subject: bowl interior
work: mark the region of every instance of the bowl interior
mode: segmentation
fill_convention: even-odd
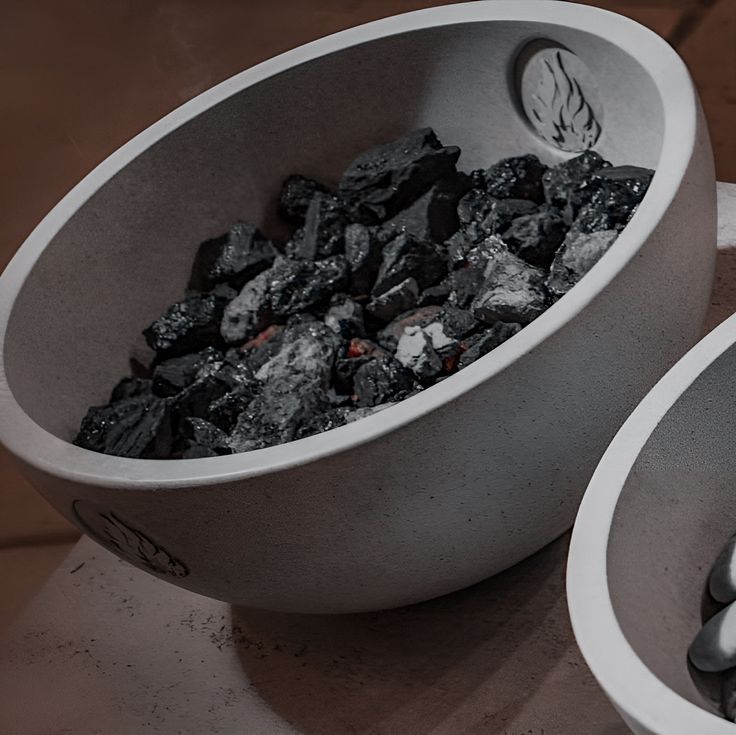
[[[618,501],[608,545],[608,584],[614,611],[623,632],[638,656],[663,683],[688,700],[713,711],[697,690],[688,671],[686,654],[690,643],[701,626],[701,601],[709,568],[728,539],[736,530],[736,505],[733,501],[736,484],[736,387],[732,378],[736,365],[736,347],[731,347],[705,370],[682,395],[658,425],[636,461]]]
[[[602,133],[595,149],[614,162],[656,167],[664,131],[663,108],[659,90],[645,68],[623,50],[599,37],[568,27],[533,22],[490,21],[425,28],[371,40],[315,58],[259,81],[208,108],[202,100],[191,102],[192,118],[154,144],[105,182],[64,224],[40,256],[16,299],[8,325],[4,349],[7,380],[17,402],[37,424],[62,439],[71,440],[88,405],[107,401],[111,386],[129,370],[129,356],[150,357],[140,331],[182,295],[197,244],[226,230],[237,218],[257,221],[270,235],[279,232],[274,203],[283,177],[296,171],[335,184],[344,168],[359,151],[416,127],[432,125],[444,143],[461,145],[460,167],[468,171],[508,155],[533,152],[550,164],[568,156],[536,135],[521,112],[515,89],[514,66],[521,50],[535,39],[549,39],[575,53],[593,75],[602,107]]]

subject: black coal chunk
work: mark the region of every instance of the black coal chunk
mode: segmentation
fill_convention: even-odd
[[[358,406],[374,406],[385,403],[401,400],[410,394],[416,388],[413,374],[396,360],[390,357],[379,357],[371,360],[357,370],[354,379],[354,388]]]
[[[377,296],[409,278],[414,278],[420,290],[436,284],[447,274],[447,264],[443,253],[439,246],[426,240],[419,240],[405,233],[398,236],[386,245],[383,251],[381,266],[372,293]]]
[[[486,190],[490,195],[498,198],[527,199],[540,204],[544,201],[544,193],[542,181],[546,168],[535,155],[530,154],[522,156],[503,159],[486,170],[485,175]]]
[[[179,423],[179,435],[174,447],[174,453],[178,454],[183,458],[192,458],[223,455],[232,453],[228,444],[228,435],[220,428],[209,422],[199,418],[187,417]]]
[[[521,330],[522,326],[517,323],[496,322],[491,328],[470,337],[466,342],[466,350],[460,355],[457,366],[458,369],[462,369],[488,353],[513,336]]]
[[[263,364],[269,360],[281,349],[284,339],[284,325],[272,324],[257,335],[243,344],[238,348],[231,348],[227,353],[238,352],[254,372],[258,370]]]
[[[515,322],[527,324],[540,315],[548,305],[548,295],[544,284],[545,272],[525,262],[507,250],[503,249],[497,251],[486,267],[481,288],[471,305],[470,310],[475,317],[490,324],[500,321]]]
[[[466,309],[468,308],[479,291],[483,281],[483,275],[484,269],[472,266],[468,266],[452,272],[449,278],[449,282],[451,290],[448,302],[461,308]]]
[[[549,267],[557,250],[565,238],[568,228],[561,213],[555,208],[547,206],[542,206],[535,213],[518,217],[511,224],[500,236],[512,252],[531,264],[545,269]]]
[[[172,428],[170,404],[167,400],[148,395],[127,398],[108,405],[90,408],[81,423],[80,430],[73,443],[81,447],[95,451],[122,457],[153,459],[161,459],[169,457],[172,447]]]
[[[390,321],[400,314],[412,308],[416,304],[419,293],[419,288],[415,279],[410,277],[373,298],[366,306],[366,312],[379,321],[385,323]]]
[[[287,317],[327,302],[334,293],[345,289],[348,279],[348,269],[344,256],[334,256],[317,261],[297,260],[278,256],[270,270],[262,273],[246,285],[238,296],[229,303],[224,311],[221,327],[222,337],[229,343],[236,343],[252,338],[276,320],[283,320]]]
[[[618,230],[607,230],[590,233],[571,231],[566,238],[562,246],[556,255],[551,267],[546,283],[547,288],[554,296],[559,297],[568,292],[595,264],[609,248],[615,240],[618,234]]]
[[[581,206],[573,222],[572,229],[588,233],[605,230],[622,229],[630,219],[639,203],[645,195],[653,174],[652,170],[631,166],[601,168],[592,177],[586,191],[592,193],[588,201]]]
[[[150,395],[152,391],[152,381],[146,378],[126,377],[119,381],[111,392],[110,403],[114,403],[124,399]]]
[[[362,306],[344,294],[337,294],[331,299],[330,307],[325,316],[324,323],[337,334],[348,341],[354,337],[365,337],[366,333]]]
[[[373,287],[381,262],[382,245],[371,229],[359,223],[354,223],[347,226],[344,233],[345,247],[345,255],[350,272],[350,292],[354,295],[359,296],[369,294]]]
[[[287,244],[285,251],[287,257],[314,260],[343,253],[345,248],[344,237],[344,231],[349,222],[349,213],[340,201],[333,195],[321,192],[317,192],[310,202],[306,213],[303,227],[298,230]]]
[[[277,254],[273,245],[258,229],[254,224],[239,222],[234,225],[227,234],[208,240],[201,244],[196,254],[189,282],[189,288],[198,291],[209,291],[220,283],[226,283],[239,290],[249,280],[269,267]]]
[[[550,204],[563,208],[569,205],[579,204],[579,192],[587,187],[593,174],[600,169],[612,165],[596,152],[589,150],[571,159],[562,162],[548,169],[543,176],[543,186],[546,201]]]
[[[309,206],[316,194],[331,194],[328,188],[316,181],[300,175],[291,175],[283,181],[278,208],[280,214],[286,221],[299,226],[303,225]]]
[[[152,389],[156,395],[162,397],[173,396],[177,394],[194,381],[198,373],[206,365],[223,361],[223,354],[210,346],[199,352],[187,354],[164,361],[156,365],[153,372]]]
[[[497,234],[509,226],[515,218],[533,213],[537,206],[534,201],[527,199],[499,199],[490,195],[483,189],[472,189],[459,201],[457,209],[460,227],[466,239],[473,243],[477,242],[491,235]]]
[[[432,128],[422,128],[390,142],[378,145],[359,155],[346,169],[340,182],[339,191],[341,195],[360,200],[364,208],[372,212],[378,221],[384,221],[404,209],[423,194],[436,181],[453,173],[461,151],[456,147],[443,147]]]
[[[443,325],[445,333],[450,337],[458,340],[463,339],[478,329],[482,324],[468,311],[460,308],[452,304],[446,304],[439,315],[438,321]]]
[[[192,417],[207,418],[211,404],[231,390],[230,381],[220,373],[221,362],[204,365],[197,373],[193,381],[172,399],[175,416],[179,418]]]
[[[214,294],[208,293],[202,294],[194,293],[169,307],[163,315],[142,332],[148,344],[160,358],[167,358],[202,349],[208,346],[217,346],[221,345],[220,332],[220,325],[227,300]]]
[[[470,189],[472,182],[466,174],[456,173],[439,181],[411,205],[400,212],[381,226],[379,236],[386,243],[401,233],[406,233],[419,240],[431,241],[441,243],[448,239],[459,227],[457,208],[459,199]]]
[[[290,316],[327,302],[335,293],[345,290],[348,282],[348,268],[344,256],[337,255],[314,262],[278,259],[271,274],[271,298],[273,314],[278,318]]]
[[[424,290],[419,296],[417,302],[417,306],[421,307],[433,305],[440,305],[445,303],[449,297],[452,289],[449,281],[446,279],[441,282]]]
[[[207,420],[228,433],[232,431],[239,417],[245,410],[260,390],[260,385],[252,384],[247,386],[240,387],[226,393],[213,400],[208,406],[205,415]]]

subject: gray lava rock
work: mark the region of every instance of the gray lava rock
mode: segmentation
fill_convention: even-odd
[[[378,221],[384,221],[404,209],[428,190],[434,182],[455,172],[455,165],[461,151],[456,147],[443,147],[431,128],[424,128],[409,133],[395,140],[374,147],[356,157],[344,172],[339,188],[339,194],[352,199],[360,199],[362,206],[371,212]]]
[[[712,567],[709,577],[709,592],[715,600],[722,603],[730,603],[736,600],[736,536],[733,536],[722,550]]]
[[[345,255],[350,272],[350,292],[354,295],[368,295],[371,291],[381,264],[382,246],[372,230],[361,224],[354,223],[347,226],[344,233],[345,247]]]
[[[573,158],[562,162],[548,169],[542,177],[545,198],[547,202],[561,208],[571,205],[576,201],[576,195],[588,185],[594,173],[605,167],[609,167],[611,164],[594,151],[589,150]]]
[[[221,345],[220,332],[220,324],[227,301],[213,294],[193,294],[169,307],[164,314],[143,331],[147,344],[157,353],[158,358],[173,357],[202,349],[208,346],[217,346]]]
[[[723,671],[736,666],[736,604],[732,603],[706,622],[693,641],[688,651],[689,659],[696,668],[705,672],[716,672]]]
[[[247,408],[241,413],[229,438],[228,445],[233,452],[242,452],[281,444],[294,439],[300,427],[317,413],[328,407],[324,391],[317,381],[306,380],[293,372],[278,376],[264,384],[262,392],[248,404]]]
[[[481,289],[471,305],[470,310],[475,317],[491,325],[497,321],[516,322],[526,325],[540,315],[548,306],[548,296],[544,285],[545,275],[544,271],[528,264],[507,250],[499,250],[489,262],[486,268]]]
[[[439,181],[411,205],[380,226],[379,235],[383,242],[387,242],[404,232],[419,240],[432,241],[440,244],[457,231],[459,224],[457,209],[459,199],[470,189],[471,181],[467,174],[456,173]]]
[[[173,436],[171,414],[169,401],[151,396],[138,396],[121,400],[109,405],[90,408],[81,423],[80,430],[73,442],[78,446],[94,451],[121,457],[153,459],[165,459],[171,454]]]
[[[467,340],[466,345],[467,349],[460,355],[457,366],[458,370],[462,369],[482,357],[519,332],[522,328],[520,324],[514,323],[497,322],[489,329],[481,333],[474,335]]]
[[[365,337],[366,335],[362,306],[347,296],[343,295],[335,295],[331,301],[331,305],[324,318],[324,323],[337,334],[348,341],[354,337]]]
[[[486,190],[492,197],[512,199],[527,199],[537,203],[542,203],[544,199],[544,193],[542,181],[546,168],[534,154],[503,159],[486,170],[485,175]]]
[[[506,243],[510,251],[529,263],[542,268],[548,268],[567,233],[568,228],[561,213],[557,209],[547,206],[542,206],[535,213],[517,217],[500,237]]]
[[[358,406],[372,406],[401,400],[409,395],[415,388],[414,375],[396,360],[390,357],[379,357],[371,360],[357,370],[354,379],[354,388]]]
[[[321,322],[313,321],[287,327],[282,349],[256,372],[255,377],[263,383],[294,375],[303,381],[308,381],[326,390],[329,386],[333,363],[340,344],[340,338],[328,327]]]
[[[606,230],[592,233],[586,233],[571,231],[558,251],[552,263],[546,285],[552,295],[558,297],[564,295],[588,272],[609,248],[618,236],[618,230]]]
[[[442,372],[443,365],[442,360],[434,349],[431,336],[418,326],[410,326],[405,328],[398,342],[395,355],[396,360],[413,372],[417,379],[424,383],[430,382]]]
[[[245,285],[238,296],[227,304],[222,317],[220,328],[221,335],[226,343],[237,343],[254,336],[268,326],[273,317],[270,291],[275,265],[270,269],[261,273]]]
[[[278,208],[280,214],[287,221],[298,226],[303,225],[309,206],[317,193],[331,194],[328,188],[316,181],[300,175],[293,175],[286,178],[282,185]]]
[[[225,235],[208,240],[201,244],[196,254],[189,281],[188,288],[199,291],[209,291],[220,283],[226,283],[239,290],[245,283],[270,266],[277,253],[271,242],[253,224],[238,222]]]
[[[447,274],[447,266],[444,255],[439,247],[433,243],[425,240],[419,240],[404,232],[386,245],[383,251],[381,266],[373,290],[373,295],[377,296],[409,278],[413,278],[421,290],[436,284]]]
[[[373,298],[366,306],[366,312],[380,321],[389,322],[398,315],[412,308],[416,304],[419,293],[419,288],[414,278],[406,278],[404,281]]]

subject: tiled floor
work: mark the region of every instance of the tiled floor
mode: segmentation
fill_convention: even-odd
[[[341,29],[390,14],[441,4],[442,0],[302,0],[232,2],[228,0],[155,0],[145,3],[134,0],[6,0],[0,24],[0,76],[4,93],[0,98],[0,158],[4,173],[0,180],[0,269],[4,266],[33,227],[59,198],[93,167],[127,139],[171,109],[202,90],[240,70],[288,48]],[[719,179],[736,182],[736,0],[584,0],[588,3],[619,12],[647,25],[670,41],[689,64],[711,126]],[[4,454],[0,458],[0,627],[39,585],[76,538],[76,532],[33,491]]]

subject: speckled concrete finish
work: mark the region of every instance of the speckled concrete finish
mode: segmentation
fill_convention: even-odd
[[[554,3],[477,2],[422,11],[344,32],[254,67],[195,99],[122,148],[75,189],[36,230],[3,275],[0,312],[7,321],[0,381],[0,437],[21,460],[32,482],[61,512],[128,559],[194,591],[239,604],[305,612],[372,610],[422,600],[469,585],[515,563],[568,529],[592,468],[621,421],[656,379],[696,340],[705,314],[715,258],[715,186],[710,148],[697,100],[683,64],[661,39],[627,20],[592,8]],[[577,53],[593,77],[604,107],[597,147],[606,158],[658,168],[646,198],[616,243],[578,286],[519,334],[454,377],[378,414],[327,434],[243,455],[174,462],[109,458],[68,444],[83,408],[100,400],[141,340],[139,330],[180,292],[194,247],[240,215],[267,223],[281,176],[295,170],[330,180],[358,150],[402,130],[428,124],[463,149],[462,167],[469,169],[495,157],[533,150],[550,163],[564,156],[538,136],[519,114],[509,76],[519,50],[540,34]],[[123,548],[109,531],[110,515],[145,543]]]
[[[304,734],[322,735],[411,733],[513,735],[623,735],[628,731],[593,679],[574,644],[564,601],[564,572],[568,535],[506,572],[467,590],[417,606],[380,613],[335,617],[271,614],[239,609],[169,586],[127,565],[84,539],[0,642],[0,732],[39,735],[54,733],[125,735],[135,732],[238,735]],[[719,185],[719,267],[708,324],[736,311],[736,274],[729,266],[736,258],[736,185]],[[42,708],[36,705],[40,691],[45,693]]]

